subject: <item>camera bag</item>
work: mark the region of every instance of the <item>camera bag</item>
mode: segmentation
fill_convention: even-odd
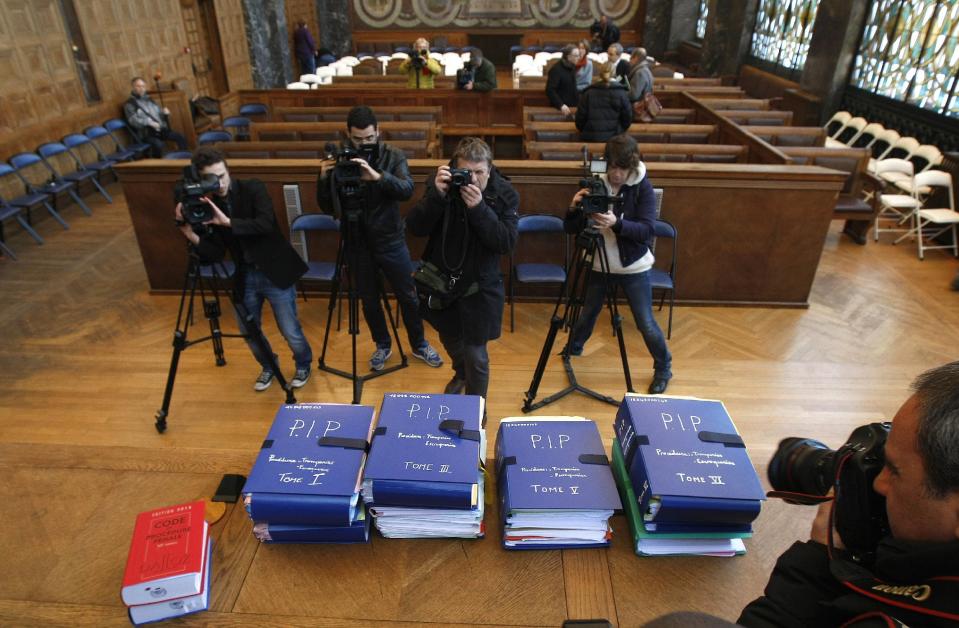
[[[435,265],[430,262],[423,262],[413,275],[419,298],[431,310],[445,310],[459,299],[476,293],[479,289],[478,283],[475,281],[464,287],[459,278],[443,272]]]

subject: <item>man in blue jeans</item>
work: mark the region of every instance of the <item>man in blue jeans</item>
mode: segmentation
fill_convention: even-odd
[[[412,197],[413,183],[404,153],[380,141],[376,117],[370,107],[356,106],[347,114],[347,139],[344,145],[359,151],[366,156],[353,158],[361,173],[359,188],[362,199],[362,212],[357,237],[350,244],[352,248],[350,259],[356,259],[353,273],[361,300],[364,316],[376,346],[369,362],[371,371],[381,371],[392,354],[392,341],[381,303],[378,274],[382,271],[397,297],[413,355],[435,369],[443,365],[443,360],[425,339],[418,299],[412,277],[413,267],[405,238],[405,225],[399,210],[399,203]],[[334,160],[328,159],[322,162],[317,187],[317,203],[325,213],[336,213],[340,191],[334,175]]]
[[[234,299],[241,302],[259,325],[264,300],[269,301],[278,327],[292,351],[296,372],[290,383],[295,388],[301,388],[311,376],[312,350],[304,335],[297,313],[295,283],[308,270],[306,265],[278,228],[271,199],[264,184],[258,180],[231,180],[223,154],[219,150],[205,146],[198,149],[191,161],[199,176],[211,175],[218,178],[220,186],[211,199],[203,198],[211,207],[213,218],[205,224],[209,227],[200,235],[189,225],[184,223],[180,203],[175,208],[176,219],[185,237],[196,247],[201,260],[217,261],[222,259],[228,249],[237,267]],[[255,391],[263,391],[271,385],[275,375],[272,370],[271,349],[267,341],[264,352],[261,346],[247,338],[247,343],[262,369],[254,384]],[[243,321],[237,317],[241,333],[248,334]]]

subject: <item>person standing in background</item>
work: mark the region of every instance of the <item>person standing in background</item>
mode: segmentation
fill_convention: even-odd
[[[305,21],[301,19],[297,21],[297,26],[294,32],[294,51],[301,70],[301,74],[314,74],[316,69],[316,44],[307,26]]]
[[[592,60],[588,58],[589,46],[589,42],[584,39],[579,42],[578,46],[580,53],[580,58],[576,65],[575,79],[577,92],[582,92],[591,85],[593,77],[593,69]]]

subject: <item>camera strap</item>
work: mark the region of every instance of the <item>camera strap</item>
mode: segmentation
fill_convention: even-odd
[[[862,566],[847,560],[836,558],[830,561],[830,570],[833,575],[842,585],[856,593],[890,606],[922,615],[959,622],[959,576],[940,576],[905,584],[891,583],[878,578]]]

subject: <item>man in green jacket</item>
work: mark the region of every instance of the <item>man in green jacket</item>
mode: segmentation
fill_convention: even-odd
[[[429,42],[423,38],[419,38],[413,44],[413,50],[409,58],[400,65],[400,71],[408,74],[407,88],[430,89],[434,88],[434,76],[442,74],[443,68],[437,60],[430,57],[429,52]]]
[[[487,59],[483,55],[483,51],[475,47],[470,50],[470,60],[465,69],[471,70],[473,74],[473,80],[463,85],[463,89],[479,92],[487,92],[497,88],[496,70],[494,65]]]

